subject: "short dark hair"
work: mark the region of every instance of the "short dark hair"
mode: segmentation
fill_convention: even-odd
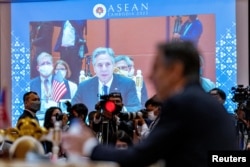
[[[210,90],[209,93],[213,92],[211,91],[216,91],[217,93],[221,98],[221,99],[226,100],[226,94],[222,89],[216,88],[214,88]]]
[[[197,19],[197,15],[189,15],[190,20],[193,21]]]
[[[52,122],[51,121],[52,115],[54,111],[54,110],[58,109],[62,114],[62,112],[61,108],[57,107],[51,107],[47,109],[45,113],[44,122],[44,126],[46,129],[53,128],[54,127],[54,123]]]
[[[80,115],[84,115],[83,121],[86,123],[86,118],[88,113],[88,109],[85,104],[81,103],[76,103],[78,104],[74,104],[71,108],[71,111],[73,111],[73,110],[77,112],[79,116]]]
[[[116,144],[116,141],[119,140],[128,144],[128,146],[132,146],[133,144],[132,138],[123,130],[119,130],[114,134],[113,139],[113,143]]]
[[[32,94],[39,95],[37,93],[33,91],[28,91],[30,92],[26,92],[23,96],[23,103],[25,103],[28,99],[30,94]]]
[[[94,114],[98,111],[92,111],[88,113],[88,120],[90,124],[91,120],[92,122],[94,118]]]
[[[181,62],[183,65],[184,66],[183,75],[191,80],[196,82],[199,83],[200,77],[200,72],[199,74],[200,68],[200,59],[198,50],[196,48],[192,42],[188,41],[174,41],[170,42],[161,44],[158,45],[158,50],[163,54],[166,61],[165,62],[166,66],[169,66],[175,63],[176,62]]]
[[[152,97],[145,102],[145,108],[146,108],[150,105],[157,107],[161,106],[163,104],[157,100],[156,101],[156,96],[154,96]]]
[[[111,92],[109,95],[109,97],[116,97],[121,99],[121,101],[123,101],[122,96],[120,92]]]

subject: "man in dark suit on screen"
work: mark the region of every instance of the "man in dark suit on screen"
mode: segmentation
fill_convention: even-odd
[[[107,95],[113,92],[120,92],[122,96],[125,110],[130,112],[132,111],[136,111],[141,109],[141,105],[139,100],[137,96],[136,89],[134,81],[129,78],[117,74],[113,74],[115,61],[114,58],[114,51],[110,48],[98,47],[100,48],[95,49],[92,55],[92,61],[94,69],[96,76],[79,84],[77,91],[75,95],[72,100],[72,103],[84,103],[88,107],[89,111],[95,110],[95,105],[100,99],[100,95]]]
[[[68,83],[67,80],[58,77],[58,75],[53,75],[53,68],[54,70],[53,63],[53,56],[45,52],[42,52],[37,58],[37,71],[39,72],[39,76],[38,76],[34,78],[30,81],[30,90],[36,92],[38,92],[37,93],[41,100],[41,107],[37,114],[38,119],[42,121],[44,118],[45,111],[50,107],[53,106],[57,106],[58,104],[57,105],[58,100],[55,99],[53,95],[54,85],[54,81],[60,79],[58,80],[62,80],[63,83],[64,81],[65,89],[56,89],[60,91],[58,91],[59,96],[56,96],[60,99],[69,99],[71,98],[70,93],[70,88]]]
[[[203,90],[200,84],[199,68],[200,68],[199,54],[194,45],[189,42],[171,42],[173,43],[162,44],[158,46],[154,64],[151,74],[151,78],[155,86],[157,92],[157,96],[163,103],[159,121],[146,139],[133,147],[126,150],[118,150],[107,146],[99,145],[90,130],[86,126],[82,126],[82,131],[77,134],[70,133],[63,135],[63,145],[68,152],[77,153],[84,156],[88,156],[93,160],[117,161],[121,166],[147,166],[159,160],[164,160],[165,166],[172,167],[182,166],[189,167],[208,166],[211,160],[209,157],[209,151],[221,150],[234,150],[236,149],[234,128],[227,113],[222,105]]]

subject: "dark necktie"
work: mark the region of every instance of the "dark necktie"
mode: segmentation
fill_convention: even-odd
[[[46,100],[48,103],[49,94],[49,90],[48,83],[49,83],[48,79],[46,79],[44,80],[44,84],[45,92]]]
[[[108,86],[104,85],[103,86],[103,93],[104,95],[108,95]]]

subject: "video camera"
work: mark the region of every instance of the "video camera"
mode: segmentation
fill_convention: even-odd
[[[119,114],[119,118],[122,120],[127,121],[137,119],[141,117],[145,119],[146,118],[148,118],[148,111],[145,109],[141,109],[141,110],[134,112],[123,112]]]
[[[245,87],[243,86],[245,85],[237,85],[236,87],[232,87],[231,91],[233,95],[232,100],[233,102],[238,103],[238,109],[244,110],[247,115],[247,119],[250,119],[250,88],[249,86]]]
[[[60,114],[58,112],[55,116],[56,121],[62,121],[64,116],[66,115],[69,119],[69,115],[64,113]]]
[[[121,93],[117,92],[113,92],[108,95],[101,95],[100,97],[100,101],[95,105],[95,109],[98,111],[106,111],[115,115],[120,113],[122,109],[122,106],[115,104],[117,103],[113,100],[110,99],[113,98],[119,98],[121,103],[122,103],[122,98]]]
[[[235,102],[239,103],[243,103],[250,100],[250,88],[249,86],[245,87],[243,86],[245,85],[237,85],[236,87],[232,87],[231,89],[232,95],[233,93],[232,101]]]

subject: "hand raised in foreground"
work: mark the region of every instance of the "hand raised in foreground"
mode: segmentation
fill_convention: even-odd
[[[90,156],[92,149],[97,145],[97,141],[91,129],[84,124],[79,120],[75,120],[70,127],[68,131],[62,134],[62,146],[64,150],[65,150],[67,154],[71,154],[82,156]],[[89,143],[88,141],[94,141],[94,144],[92,144],[92,147],[86,147],[86,142]]]

